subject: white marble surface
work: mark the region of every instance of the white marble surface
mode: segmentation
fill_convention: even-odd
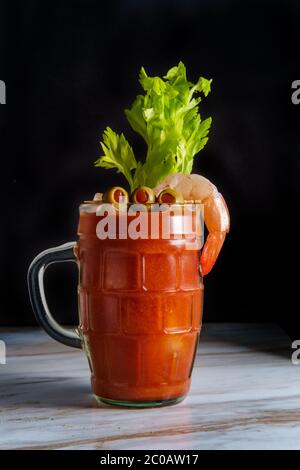
[[[206,324],[203,329],[193,375],[193,384],[188,399],[175,406],[147,410],[121,409],[98,405],[90,395],[89,370],[83,353],[56,343],[39,330],[0,330],[0,338],[7,343],[7,365],[0,365],[0,449],[200,449],[300,449],[300,367],[291,363],[290,339],[275,325]]]

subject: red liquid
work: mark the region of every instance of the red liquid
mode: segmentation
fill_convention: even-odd
[[[92,372],[92,383],[94,394],[105,399],[136,402],[160,401],[180,398],[186,395],[189,389],[193,364],[202,317],[203,287],[202,280],[199,275],[199,250],[186,249],[185,240],[140,239],[136,240],[99,240],[96,236],[96,226],[99,219],[94,213],[81,212],[78,232],[80,237],[78,255],[80,262],[79,302],[80,306],[80,330],[89,359]]]

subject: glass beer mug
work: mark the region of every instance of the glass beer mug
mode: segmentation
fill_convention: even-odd
[[[203,231],[197,223],[201,218],[200,204],[181,204],[181,212],[166,210],[150,211],[132,214],[119,210],[99,214],[99,203],[84,203],[79,209],[78,241],[69,243],[44,251],[33,260],[28,272],[29,291],[34,312],[40,324],[52,338],[66,345],[83,349],[87,356],[91,371],[92,391],[97,400],[112,405],[142,407],[167,405],[181,401],[186,395],[190,387],[192,370],[202,321],[203,285],[199,264]],[[44,271],[51,263],[75,261],[79,269],[78,295],[79,315],[79,327],[73,330],[60,326],[53,318],[47,305],[44,287]],[[128,236],[130,224],[136,224],[139,215],[143,215],[147,233]],[[115,230],[112,237],[100,233],[106,216],[106,226],[114,218],[113,226]],[[169,237],[163,234],[164,216],[169,212]],[[154,237],[148,235],[155,232],[155,224],[158,231]],[[157,222],[149,221],[153,214]],[[186,217],[190,218],[190,223],[185,224]]]

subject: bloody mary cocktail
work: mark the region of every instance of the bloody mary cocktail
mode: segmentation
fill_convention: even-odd
[[[199,270],[199,240],[190,240],[187,248],[186,238],[150,239],[99,239],[96,234],[96,229],[99,218],[96,213],[81,206],[78,232],[79,238],[77,254],[80,268],[79,297],[80,313],[80,332],[91,367],[93,393],[101,400],[109,403],[142,406],[172,403],[180,400],[187,394],[190,384],[193,364],[202,317],[203,285]]]
[[[142,90],[125,113],[128,122],[133,130],[143,139],[146,146],[144,154],[136,154],[123,132],[118,133],[108,126],[104,129],[100,143],[101,153],[94,165],[109,170],[114,169],[123,176],[126,187],[116,186],[103,188],[104,192],[97,192],[93,199],[80,206],[80,217],[78,230],[79,240],[50,248],[37,255],[28,269],[28,282],[31,302],[37,319],[50,336],[66,345],[84,349],[88,357],[92,375],[93,392],[97,399],[109,404],[125,406],[157,406],[179,402],[188,392],[202,318],[203,290],[202,278],[210,272],[218,257],[230,227],[229,213],[225,200],[214,184],[203,175],[192,173],[194,157],[206,146],[212,117],[203,118],[199,111],[200,102],[210,93],[212,80],[200,76],[195,83],[188,80],[184,62],[180,62],[161,76],[150,76],[142,66],[138,77]],[[79,269],[79,296],[80,324],[78,329],[64,328],[54,320],[47,304],[44,286],[44,272],[51,263],[75,261]],[[198,211],[201,205],[202,211],[200,226],[204,221],[208,234],[202,249],[203,233],[197,232]],[[169,236],[165,236],[165,217],[168,213],[171,230]],[[178,208],[184,209],[182,215],[178,212]],[[136,204],[141,208],[132,210]],[[100,180],[99,189],[103,187]]]

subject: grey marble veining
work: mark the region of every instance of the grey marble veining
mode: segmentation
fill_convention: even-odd
[[[97,404],[91,396],[88,365],[83,353],[56,343],[38,329],[0,330],[0,339],[6,341],[7,353],[7,365],[0,365],[0,449],[300,449],[300,367],[291,363],[291,341],[275,324],[206,324],[203,328],[194,368],[192,388],[187,399],[176,406],[153,409],[119,409]]]

